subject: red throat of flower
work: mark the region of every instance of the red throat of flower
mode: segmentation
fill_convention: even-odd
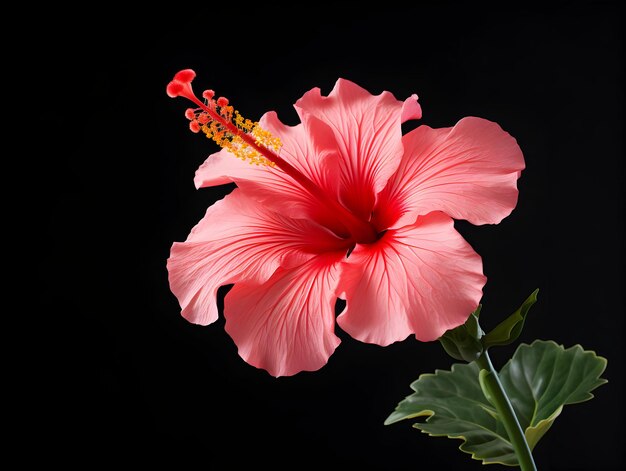
[[[185,117],[190,120],[190,131],[197,133],[201,131],[219,145],[228,150],[236,157],[255,165],[265,165],[278,168],[290,176],[322,204],[337,214],[353,242],[365,244],[374,242],[378,237],[377,230],[367,221],[361,220],[337,201],[331,198],[316,184],[278,155],[281,146],[280,139],[260,127],[258,123],[242,117],[229,103],[225,97],[214,98],[215,94],[212,90],[205,90],[202,94],[204,102],[197,98],[192,89],[191,83],[196,74],[192,69],[185,69],[177,73],[166,89],[168,95],[173,98],[180,96],[192,101],[198,107],[185,110]]]

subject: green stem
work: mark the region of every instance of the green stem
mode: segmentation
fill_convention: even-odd
[[[522,471],[536,471],[537,469],[523,431],[516,416],[513,408],[504,388],[501,383],[488,354],[486,349],[476,362],[480,368],[489,372],[484,378],[484,383],[492,397],[491,398],[503,423],[518,460],[520,467]]]

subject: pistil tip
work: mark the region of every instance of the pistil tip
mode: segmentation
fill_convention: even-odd
[[[191,88],[191,82],[196,76],[195,72],[191,69],[184,69],[175,74],[173,80],[169,82],[167,86],[166,91],[168,95],[173,98],[180,96],[184,96],[188,98],[192,95]]]
[[[175,81],[171,81],[167,86],[166,91],[168,96],[172,98],[178,97],[179,96],[183,89],[183,84],[180,82]]]
[[[190,82],[195,78],[196,74],[192,69],[186,69],[179,71],[174,77],[174,81],[185,82]]]

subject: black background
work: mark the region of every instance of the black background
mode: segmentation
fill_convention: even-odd
[[[167,98],[164,87],[176,71],[189,67],[197,70],[196,89],[211,88],[228,97],[245,116],[255,119],[272,109],[289,125],[298,122],[292,104],[306,91],[317,85],[327,94],[338,77],[351,79],[375,94],[387,89],[402,99],[415,92],[420,96],[425,124],[443,128],[470,114],[496,121],[517,139],[527,159],[517,209],[499,225],[477,227],[458,221],[457,228],[482,256],[488,281],[483,300],[483,327],[490,328],[511,312],[537,287],[541,291],[520,340],[553,339],[567,347],[578,343],[609,359],[605,384],[592,401],[566,408],[534,452],[540,470],[613,470],[624,464],[623,307],[623,19],[615,2],[562,3],[538,9],[485,5],[460,6],[434,2],[407,8],[387,2],[373,7],[306,6],[285,8],[221,4],[204,6],[180,2],[138,13],[102,7],[54,12],[63,19],[47,24],[31,57],[37,68],[37,91],[50,111],[35,185],[44,211],[45,248],[38,267],[44,302],[39,323],[49,343],[40,376],[35,376],[38,411],[26,440],[46,443],[48,462],[68,463],[84,452],[87,465],[129,454],[144,463],[176,457],[178,469],[193,461],[200,469],[239,469],[244,467],[301,468],[303,464],[346,469],[481,469],[481,463],[456,450],[461,441],[426,437],[406,422],[384,427],[383,422],[419,374],[449,368],[452,361],[436,343],[423,344],[410,339],[385,348],[359,343],[336,329],[343,342],[324,369],[278,380],[242,361],[223,327],[223,319],[208,327],[193,326],[180,317],[178,303],[168,288],[165,264],[172,241],[182,241],[211,204],[232,188],[194,190],[194,171],[216,147],[211,142],[189,132],[183,114],[186,102]],[[492,352],[499,368],[514,351],[514,346]]]

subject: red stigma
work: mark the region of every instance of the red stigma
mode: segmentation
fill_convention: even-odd
[[[169,96],[173,98],[179,96],[183,89],[183,84],[180,82],[175,81],[171,81],[167,86],[166,91],[168,95]]]
[[[168,95],[173,98],[180,96],[187,98],[193,101],[196,100],[192,90],[191,83],[196,74],[192,69],[185,69],[176,73],[172,81],[167,86],[166,91]]]
[[[186,69],[179,71],[174,77],[174,81],[183,82],[190,82],[194,79],[196,75],[194,71],[191,69]]]

